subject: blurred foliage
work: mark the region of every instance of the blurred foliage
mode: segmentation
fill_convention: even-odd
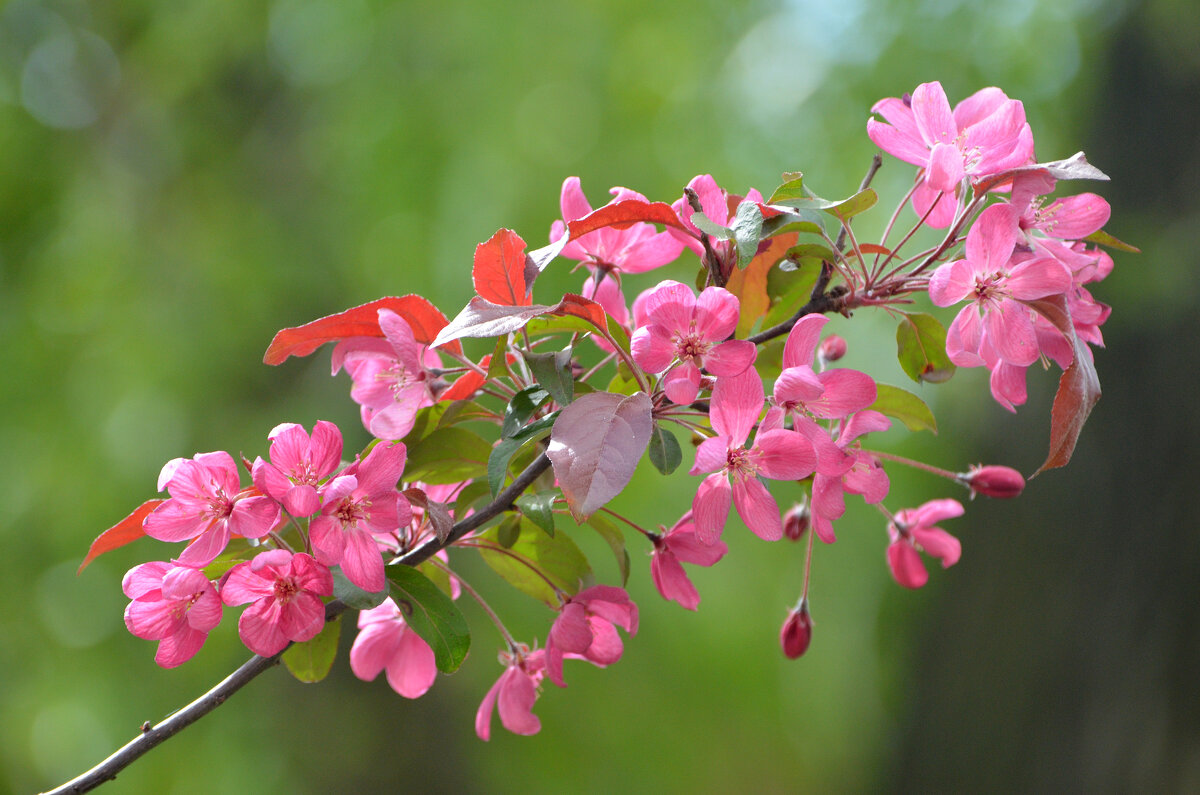
[[[1110,102],[1116,83],[1184,97],[1199,73],[1196,17],[1183,2],[982,3],[963,0],[720,3],[520,2],[505,5],[328,0],[227,3],[10,1],[0,13],[0,395],[0,576],[11,599],[0,617],[0,785],[22,793],[54,785],[99,761],[138,731],[199,694],[248,656],[227,620],[193,662],[169,672],[153,665],[153,646],[123,631],[120,574],[159,552],[141,541],[73,574],[91,539],[149,496],[164,461],[216,448],[259,455],[274,424],[332,419],[346,431],[348,450],[367,441],[344,379],[330,379],[323,353],[271,369],[259,361],[273,332],[387,294],[424,293],[451,314],[467,299],[473,247],[504,225],[538,246],[557,216],[560,181],[576,174],[596,206],[614,184],[671,202],[694,174],[709,172],[731,190],[773,189],[781,172],[799,169],[822,195],[849,195],[873,152],[862,128],[872,102],[939,78],[953,99],[994,83],[1025,102],[1042,157],[1064,157],[1081,148],[1118,181],[1099,189],[1116,205],[1113,233],[1151,249],[1135,262],[1124,256],[1099,297],[1117,305],[1111,335],[1134,334],[1135,311],[1155,307],[1169,320],[1194,303],[1195,280],[1179,288],[1171,262],[1194,261],[1195,130],[1161,102],[1154,117]],[[898,593],[884,569],[879,515],[852,507],[833,547],[818,549],[813,598],[815,642],[802,661],[784,660],[775,635],[800,586],[800,546],[760,544],[734,523],[728,560],[694,576],[704,598],[698,615],[658,599],[636,546],[630,592],[642,608],[642,630],[613,672],[573,665],[565,693],[548,684],[535,710],[545,727],[538,737],[474,738],[473,710],[501,669],[491,658],[498,641],[473,605],[474,651],[462,670],[415,703],[351,676],[344,652],[328,681],[307,688],[280,671],[261,677],[225,707],[133,765],[113,788],[170,793],[375,791],[409,786],[427,791],[845,791],[897,786],[889,771],[915,776],[921,736],[912,704],[921,625],[942,619],[947,588],[964,588],[994,563],[972,549],[980,526],[1012,523],[1012,505],[977,501],[957,525],[967,554],[921,593]],[[906,451],[958,469],[994,420],[1012,421],[986,399],[985,381],[964,371],[949,385],[922,389],[938,413],[940,438],[911,436]],[[650,524],[674,522],[696,485],[684,476],[663,481],[648,466],[615,507]],[[848,364],[904,384],[890,347],[894,323],[863,316],[835,328],[852,340]],[[519,638],[543,637],[552,615],[466,555],[465,574],[490,593]],[[1043,457],[1048,375],[1013,433],[1010,424],[987,452],[1028,472]],[[895,506],[937,496],[941,485],[898,471]],[[891,160],[874,183],[883,197],[900,197],[912,171]],[[582,278],[561,261],[538,286],[540,296],[577,288]],[[579,541],[611,579],[604,542],[585,533]],[[1064,481],[1047,476],[1030,489],[1051,497]],[[956,626],[987,626],[980,616],[958,614]],[[999,590],[985,610],[1006,612]],[[1025,534],[1047,532],[1035,515]],[[1099,355],[1102,381],[1116,378]],[[686,264],[666,274],[688,280]]]

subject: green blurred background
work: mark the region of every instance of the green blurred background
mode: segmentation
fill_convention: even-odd
[[[387,294],[421,292],[453,314],[468,296],[472,249],[504,225],[537,246],[545,242],[563,178],[577,174],[595,206],[618,184],[670,202],[693,175],[710,172],[730,190],[773,189],[782,171],[800,170],[822,195],[849,195],[874,151],[863,130],[871,103],[939,78],[953,100],[992,84],[1025,102],[1043,160],[1085,151],[1114,181],[1097,187],[1115,206],[1109,232],[1141,245],[1095,293],[1115,307],[1097,363],[1106,392],[1069,468],[1039,477],[1016,503],[977,501],[949,528],[963,539],[964,560],[917,594],[895,587],[884,565],[880,517],[853,502],[835,546],[819,548],[814,574],[815,643],[799,662],[781,657],[776,631],[800,587],[801,546],[759,543],[735,521],[726,562],[695,574],[704,601],[695,615],[657,598],[643,549],[630,539],[642,631],[610,671],[574,664],[565,692],[548,685],[537,705],[541,735],[474,738],[473,711],[502,668],[493,659],[500,642],[476,607],[463,605],[476,632],[469,661],[415,703],[353,678],[343,655],[325,684],[302,686],[279,670],[259,678],[227,705],[133,765],[109,789],[122,792],[725,792],[993,790],[1194,791],[1200,788],[1200,649],[1196,515],[1196,265],[1200,19],[1187,0],[1019,2],[719,2],[431,3],[342,0],[93,3],[16,0],[0,9],[0,575],[0,789],[35,792],[75,775],[204,690],[249,656],[227,624],[192,662],[171,672],[153,665],[153,645],[124,631],[121,574],[160,553],[141,541],[74,573],[91,539],[149,496],[166,459],[211,450],[264,454],[266,432],[280,421],[336,420],[354,447],[366,441],[344,378],[330,379],[326,352],[272,369],[260,361],[273,332]],[[898,450],[956,470],[981,459],[1033,470],[1044,455],[1053,374],[1031,374],[1031,403],[1013,418],[989,401],[980,373],[922,392],[939,411],[940,438],[889,436]],[[691,500],[695,479],[646,476],[618,504],[650,524],[671,523]],[[525,638],[543,637],[552,615],[469,561],[465,569]],[[860,312],[848,363],[900,384],[885,323]],[[893,469],[893,509],[945,494],[945,485]],[[912,170],[890,159],[875,183],[885,197],[899,198]],[[539,285],[539,296],[579,286],[563,261]],[[612,582],[616,568],[597,550],[598,576]]]

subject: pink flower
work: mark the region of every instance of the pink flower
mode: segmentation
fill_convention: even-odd
[[[580,591],[564,604],[549,633],[545,650],[547,675],[556,685],[564,686],[562,666],[564,654],[577,655],[601,667],[611,664],[619,660],[623,652],[623,645],[614,625],[622,627],[631,635],[636,634],[638,623],[638,609],[623,588],[599,585]]]
[[[373,681],[385,668],[388,682],[394,691],[407,698],[414,699],[420,697],[432,686],[437,674],[434,653],[428,643],[408,627],[394,601],[389,597],[378,607],[360,612],[358,620],[359,633],[351,647],[350,662],[352,670],[357,677],[365,681]]]
[[[776,501],[758,477],[796,481],[814,472],[817,458],[810,442],[802,434],[781,428],[782,412],[775,408],[757,434],[753,446],[747,449],[745,444],[766,402],[761,379],[753,367],[749,367],[741,375],[718,379],[712,393],[710,419],[717,436],[705,440],[698,448],[690,474],[713,472],[700,485],[692,505],[697,536],[702,543],[713,544],[718,540],[728,516],[731,501],[735,504],[739,515],[752,532],[766,540],[779,540],[782,536],[782,522]]]
[[[311,436],[298,424],[286,423],[276,426],[270,433],[270,463],[257,457],[252,468],[252,477],[256,487],[276,500],[294,517],[308,517],[321,507],[316,486],[337,468],[341,459],[343,445],[341,432],[332,422],[318,420]]]
[[[928,574],[917,550],[941,559],[943,568],[947,568],[959,560],[961,553],[961,542],[934,524],[945,519],[960,516],[965,512],[961,503],[952,499],[940,499],[928,502],[915,509],[906,509],[898,512],[888,526],[888,533],[891,541],[887,549],[888,564],[897,583],[904,587],[915,589],[922,587],[928,581]]]
[[[686,186],[695,192],[705,216],[712,222],[721,226],[729,226],[743,198],[727,192],[719,186],[710,174],[695,176]],[[672,205],[683,224],[690,231],[684,232],[668,227],[668,232],[680,240],[699,257],[704,257],[705,253],[701,241],[701,231],[691,222],[695,212],[685,194]],[[722,274],[728,277],[737,261],[736,243],[732,240],[718,240],[710,238],[709,243],[719,262]],[[755,189],[750,189],[744,200],[763,203],[763,196]]]
[[[507,665],[506,670],[485,696],[477,712],[475,726],[477,734],[481,740],[489,741],[492,712],[498,708],[502,725],[511,732],[522,735],[532,735],[538,733],[541,727],[539,719],[531,713],[531,709],[537,698],[539,685],[544,675],[545,663],[545,652],[539,649],[531,651],[523,644],[511,653],[501,652],[501,662]]]
[[[260,553],[252,560],[237,564],[220,582],[220,595],[225,604],[231,606],[254,602],[239,618],[239,636],[250,650],[263,657],[270,657],[284,649],[290,641],[301,642],[315,637],[325,625],[324,605],[319,597],[333,595],[333,581],[329,569],[304,553],[292,554],[286,550],[276,549]]]
[[[679,364],[662,379],[667,398],[678,404],[690,404],[698,395],[701,367],[718,376],[735,376],[745,371],[755,360],[757,349],[753,343],[743,340],[727,340],[737,326],[739,308],[737,298],[722,287],[708,287],[696,298],[691,288],[670,280],[659,283],[638,308],[638,313],[644,313],[648,322],[637,329],[631,339],[631,351],[635,361],[648,373],[661,373],[677,360]]]
[[[381,592],[386,584],[382,556],[373,535],[390,533],[411,522],[412,513],[409,501],[395,489],[405,466],[406,448],[402,443],[381,442],[372,449],[365,459],[356,462],[320,489],[323,510],[310,522],[310,538],[317,560],[326,566],[340,565],[350,582],[369,592]]]
[[[144,522],[145,533],[150,537],[169,542],[194,539],[176,561],[182,565],[197,568],[210,564],[224,549],[233,535],[249,538],[259,538],[267,534],[280,520],[280,507],[273,499],[258,494],[256,490],[241,491],[238,471],[232,457],[226,452],[196,454],[193,459],[173,459],[164,466],[158,480],[159,491],[167,490],[172,496],[153,511]]]
[[[890,488],[889,478],[876,457],[862,450],[858,439],[866,433],[884,431],[890,427],[890,419],[875,410],[862,410],[842,423],[836,445],[850,463],[844,471],[830,473],[822,472],[820,466],[813,477],[812,498],[810,508],[814,532],[824,543],[832,543],[836,540],[832,523],[845,513],[845,493],[862,495],[867,504],[876,504],[885,498]]]
[[[205,642],[207,635],[220,621],[222,613],[221,600],[214,585],[199,570],[163,562],[150,562],[135,567],[127,572],[122,581],[123,592],[133,600],[125,610],[125,623],[131,633],[140,638],[160,641],[155,657],[156,663],[165,668],[178,666],[195,655]]]
[[[568,243],[562,251],[562,256],[584,262],[590,268],[601,272],[614,270],[624,273],[640,273],[660,267],[678,258],[684,245],[666,232],[656,232],[654,225],[649,223],[635,223],[625,228],[607,227],[590,232]],[[579,177],[569,177],[563,183],[560,202],[563,220],[554,222],[549,236],[552,242],[559,240],[567,231],[566,223],[589,215],[593,210],[582,190]],[[642,194],[620,187],[613,187],[610,192],[614,195],[613,203],[628,200],[648,201]]]
[[[1063,265],[1053,258],[1043,257],[1016,262],[1013,258],[1017,235],[1017,219],[1012,205],[998,204],[986,209],[968,232],[965,258],[940,266],[929,279],[929,295],[935,306],[949,306],[967,298],[972,300],[956,316],[947,333],[947,352],[951,360],[961,366],[981,366],[994,353],[996,359],[1018,366],[1027,366],[1038,358],[1039,348],[1032,310],[1022,302],[1067,292],[1072,286],[1071,275]]]
[[[952,222],[956,209],[955,193],[964,178],[974,181],[1032,161],[1034,147],[1032,135],[1021,102],[1009,99],[1000,89],[993,87],[982,89],[958,104],[953,111],[939,82],[920,84],[908,99],[886,98],[877,103],[871,110],[883,116],[887,124],[872,119],[867,122],[867,132],[873,142],[889,154],[924,169],[923,179],[913,194],[913,208],[920,217],[933,208],[926,221],[933,228],[945,228]]]
[[[710,544],[701,543],[697,536],[691,511],[687,511],[670,530],[653,538],[654,548],[651,561],[651,574],[655,585],[664,599],[675,601],[687,609],[696,610],[701,597],[682,566],[683,562],[706,567],[714,565],[728,552],[727,545],[720,541]]]
[[[790,659],[797,659],[806,652],[811,642],[812,634],[812,623],[806,598],[801,600],[799,605],[789,613],[781,629],[780,638],[781,647],[786,657]]]
[[[423,348],[416,340],[408,322],[391,310],[379,309],[378,320],[385,339],[361,337],[342,341],[334,348],[332,367],[334,375],[344,366],[353,379],[351,398],[360,405],[364,426],[377,438],[391,440],[401,439],[411,430],[418,410],[435,402],[431,387],[434,380],[427,369],[441,366],[436,353]]]
[[[997,465],[972,466],[967,473],[959,474],[958,479],[970,488],[972,498],[978,493],[989,497],[1003,499],[1014,498],[1021,494],[1025,486],[1025,479],[1018,471],[1010,467]]]

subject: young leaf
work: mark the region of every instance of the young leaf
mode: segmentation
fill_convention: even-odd
[[[614,554],[622,580],[622,587],[627,583],[630,570],[630,558],[626,548],[624,536],[619,526],[601,513],[597,512],[587,519],[587,524],[591,527],[607,542]]]
[[[515,395],[506,408],[501,429],[501,437],[510,437],[520,429],[526,423],[536,410],[542,406],[550,397],[550,393],[538,385],[533,385],[522,390]]]
[[[572,513],[579,522],[618,494],[628,483],[649,442],[652,428],[651,401],[643,392],[628,397],[604,391],[581,396],[563,410],[554,426],[547,454]]]
[[[517,589],[557,609],[560,604],[554,589],[546,580],[568,595],[573,595],[592,580],[592,572],[586,558],[567,533],[556,533],[552,538],[527,519],[521,519],[519,538],[504,552],[483,546],[477,547],[485,562],[503,578]],[[480,536],[486,540],[498,543],[498,528],[491,528]]]
[[[802,198],[807,195],[803,189],[803,179],[802,175],[797,173],[777,188],[768,199],[767,204],[777,204],[788,199]],[[785,178],[791,176],[784,174]]]
[[[1101,229],[1083,239],[1087,242],[1095,243],[1130,253],[1141,253],[1141,250],[1134,246],[1124,242],[1107,233],[1105,230]]]
[[[732,228],[738,252],[738,267],[744,267],[749,264],[757,252],[762,233],[762,228],[764,219],[756,201],[743,201],[737,208],[733,221]]]
[[[280,657],[290,673],[302,683],[316,683],[324,679],[331,669],[337,653],[341,624],[341,614],[326,623],[322,630],[314,637],[307,641],[294,643]]]
[[[654,422],[648,448],[650,460],[654,467],[664,475],[671,475],[682,461],[682,452],[676,437],[659,422]]]
[[[501,229],[487,241],[478,245],[474,255],[473,278],[475,290],[479,296],[495,304],[515,306],[525,306],[531,303],[524,273],[526,264],[525,243],[513,230]]]
[[[901,388],[881,383],[877,385],[877,399],[869,408],[878,411],[887,416],[900,420],[911,431],[929,430],[937,434],[936,421],[930,409],[919,397]]]
[[[439,428],[417,443],[409,447],[404,476],[406,481],[420,480],[429,484],[450,484],[484,475],[487,470],[487,462],[492,449],[489,443],[473,432],[457,427]]]
[[[424,519],[433,530],[435,535],[439,542],[445,542],[451,532],[454,522],[447,506],[440,502],[430,499],[423,489],[413,487],[405,490],[404,494],[412,506],[422,511],[424,515]]]
[[[555,412],[520,429],[510,437],[501,439],[497,445],[490,450],[486,467],[489,487],[493,497],[497,495],[503,485],[511,459],[516,452],[527,443],[541,436],[553,426],[560,412]]]
[[[291,356],[306,356],[325,343],[360,336],[384,337],[378,323],[378,309],[390,309],[408,322],[417,341],[430,344],[446,324],[446,317],[429,300],[417,295],[406,295],[398,297],[385,297],[334,315],[327,316],[298,327],[286,328],[276,333],[264,356],[264,363],[277,366]],[[461,347],[456,343],[450,349],[461,353]]]
[[[570,403],[573,397],[574,379],[570,366],[571,348],[556,352],[536,353],[522,351],[522,355],[529,367],[531,373],[541,387],[562,407]]]
[[[950,379],[957,369],[946,353],[946,330],[936,318],[926,313],[903,313],[896,334],[899,364],[907,375],[916,382],[942,383]]]
[[[530,319],[550,312],[554,307],[543,305],[512,306],[496,304],[474,295],[459,314],[442,329],[431,343],[431,348],[451,344],[457,345],[457,340],[461,338],[483,338],[501,336],[521,329]]]
[[[469,628],[464,617],[452,600],[431,581],[414,568],[406,566],[389,567],[390,595],[400,610],[407,624],[428,643],[434,652],[437,669],[445,673],[450,673],[457,669],[467,654],[470,644]]]
[[[93,541],[85,558],[77,570],[77,574],[82,572],[94,559],[107,552],[125,545],[145,535],[143,524],[146,517],[159,505],[163,503],[165,499],[153,499],[145,502],[129,515],[112,527],[102,533]]]
[[[350,581],[343,573],[340,566],[336,566],[330,569],[334,585],[333,596],[351,608],[358,610],[366,610],[379,606],[388,596],[387,590],[373,593],[364,590]]]
[[[515,500],[516,507],[532,522],[552,537],[555,533],[555,523],[552,509],[554,501],[559,495],[556,491],[551,490],[532,494],[525,494]]]
[[[844,221],[871,208],[876,203],[878,198],[876,193],[872,188],[868,188],[825,210],[842,221]]]

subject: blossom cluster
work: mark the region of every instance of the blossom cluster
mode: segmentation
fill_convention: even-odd
[[[915,225],[898,245],[858,241],[849,220],[876,201],[869,188],[838,202],[815,197],[794,174],[768,198],[753,188],[739,196],[700,174],[669,204],[617,186],[607,205],[593,209],[575,176],[565,180],[547,246],[529,253],[516,233],[504,229],[477,248],[472,276],[477,294],[453,320],[418,295],[383,299],[278,334],[265,359],[273,365],[332,341],[332,373],[346,372],[370,443],[350,461],[343,460],[343,433],[331,422],[279,425],[268,434],[268,457],[240,463],[224,451],[171,460],[162,469],[157,488],[169,496],[130,516],[133,534],[184,545],[172,559],[136,565],[124,578],[127,627],[138,637],[158,641],[157,664],[172,668],[195,656],[226,608],[244,605],[237,631],[248,649],[267,658],[317,638],[339,607],[360,610],[349,666],[361,680],[380,676],[405,698],[418,698],[465,657],[470,636],[455,600],[466,592],[497,626],[503,671],[477,711],[475,732],[487,741],[494,713],[511,733],[534,734],[541,726],[532,710],[545,679],[564,688],[566,659],[606,667],[618,661],[639,624],[638,609],[622,586],[600,584],[564,524],[589,525],[605,536],[627,578],[626,530],[645,541],[652,583],[663,598],[695,611],[702,598],[684,565],[714,567],[731,551],[724,531],[733,511],[759,540],[807,540],[803,588],[778,637],[786,657],[805,655],[812,641],[809,582],[816,538],[833,545],[851,495],[881,513],[879,560],[905,588],[920,588],[930,580],[921,553],[951,567],[963,546],[938,524],[965,513],[962,502],[946,497],[891,511],[888,467],[911,466],[988,497],[1016,497],[1026,483],[1016,470],[991,464],[954,473],[885,452],[879,435],[898,427],[934,429],[932,413],[919,397],[841,362],[853,356],[844,338],[830,332],[831,316],[881,308],[901,318],[899,363],[915,382],[948,380],[956,367],[987,367],[993,399],[1011,412],[1026,401],[1026,370],[1038,361],[1069,371],[1056,398],[1051,466],[1064,464],[1098,391],[1091,359],[1110,309],[1088,292],[1114,265],[1095,242],[1120,243],[1102,231],[1111,208],[1095,193],[1049,199],[1059,180],[1099,175],[1082,158],[1038,164],[1023,106],[990,87],[951,107],[939,83],[925,83],[906,96],[877,102],[866,133],[882,150],[919,168],[911,195]],[[683,449],[672,428],[693,442],[694,497],[682,516],[653,516],[649,528],[608,508],[645,455],[665,475],[682,463]],[[459,570],[449,552],[479,554],[501,577],[554,612],[541,646],[518,641]],[[579,261],[587,273],[579,293],[548,304],[533,303],[533,281],[557,255]],[[700,259],[698,287],[665,278],[633,294],[632,281],[683,258],[686,251]],[[899,251],[921,225],[945,231],[941,245],[911,257]],[[933,315],[906,311],[922,291],[935,308],[960,307],[947,328]],[[97,538],[91,557],[129,540],[128,526]],[[460,343],[483,338],[492,353],[476,358]],[[829,217],[841,227],[836,236],[815,220]]]

